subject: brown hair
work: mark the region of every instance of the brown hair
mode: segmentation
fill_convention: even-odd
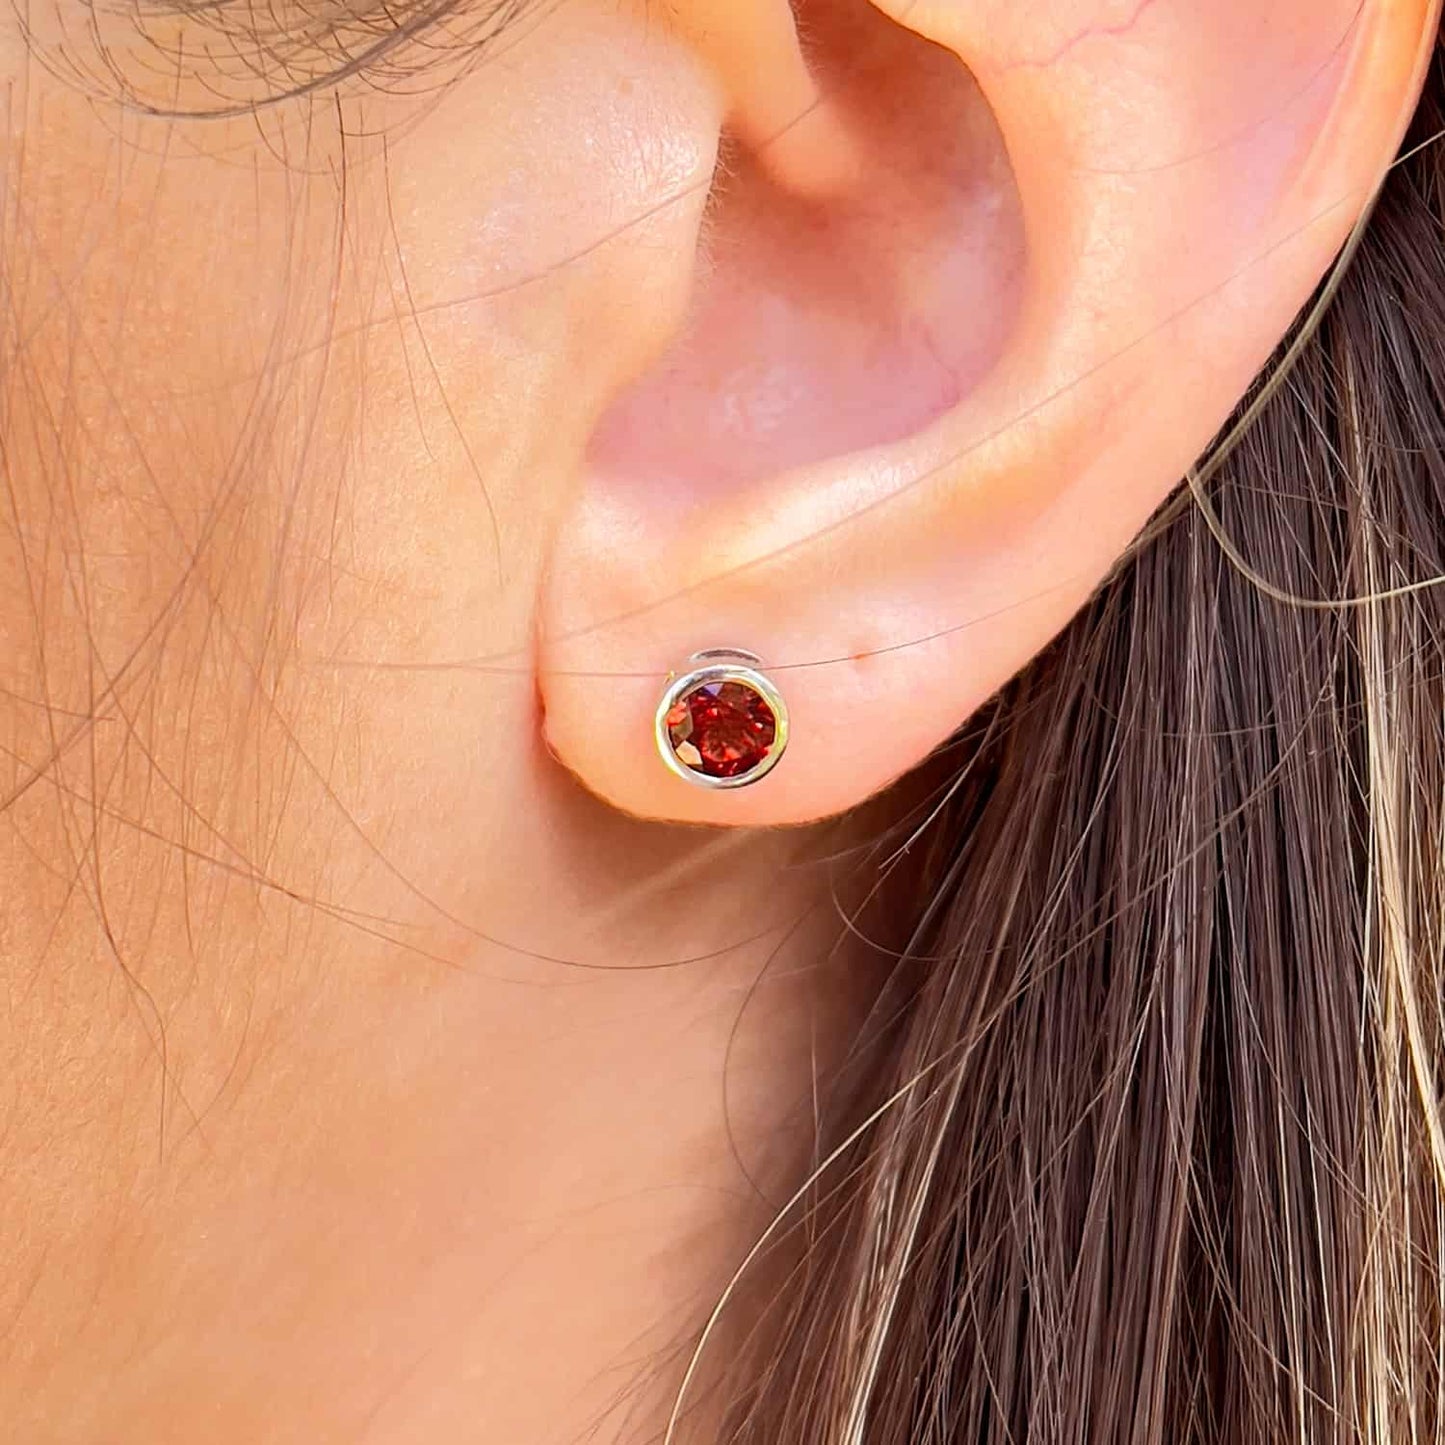
[[[868,1080],[834,1111],[826,1158],[759,1251],[787,1257],[787,1274],[731,1373],[736,1401],[724,1439],[758,1445],[897,1445],[1103,1441],[1134,1445],[1436,1440],[1445,1432],[1445,1139],[1440,1110],[1445,871],[1445,152],[1430,142],[1445,126],[1445,68],[1437,51],[1411,137],[1345,270],[1270,372],[1206,485],[1175,499],[1062,636],[954,741],[952,782],[879,847],[875,863],[911,840],[913,932],[854,1057]]]

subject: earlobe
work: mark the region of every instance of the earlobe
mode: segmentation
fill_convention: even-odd
[[[694,300],[671,348],[621,393],[597,429],[577,499],[559,533],[544,606],[540,664],[549,740],[558,758],[605,798],[640,815],[727,824],[802,822],[850,807],[913,766],[1062,626],[1221,424],[1329,264],[1388,160],[1408,113],[1429,9],[1287,0],[1262,24],[1247,0],[1197,7],[1136,5],[1107,24],[1095,3],[1051,7],[1047,24],[1020,6],[893,3],[894,19],[862,0],[821,0],[804,7],[817,78],[858,147],[860,169],[847,186],[805,195],[745,152],[721,175],[698,253]],[[690,789],[657,759],[651,719],[669,671],[700,647],[743,647],[782,672],[793,727],[788,757],[754,787],[715,794]],[[619,673],[605,717],[575,674]]]

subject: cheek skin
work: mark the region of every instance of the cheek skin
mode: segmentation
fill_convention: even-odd
[[[0,685],[28,698],[42,691],[35,658],[46,655],[43,691],[59,707],[83,711],[101,677],[144,671],[168,701],[144,741],[183,781],[213,759],[181,761],[198,660],[221,650],[207,709],[223,732],[284,621],[283,671],[302,699],[289,723],[322,750],[335,716],[351,718],[383,770],[402,757],[421,799],[456,787],[456,757],[474,758],[478,733],[494,734],[460,797],[484,816],[493,771],[528,778],[537,761],[535,703],[526,685],[477,684],[484,695],[429,708],[438,756],[417,731],[418,683],[378,689],[375,674],[321,668],[330,657],[407,663],[514,652],[529,639],[543,550],[599,410],[669,337],[684,304],[722,105],[710,80],[654,28],[566,6],[565,29],[536,28],[498,64],[419,102],[389,101],[368,88],[340,104],[279,107],[256,120],[171,122],[104,107],[27,60],[11,26],[2,59],[13,80],[6,166],[7,296],[16,348],[6,415],[7,454],[26,541],[0,528],[0,581],[7,597],[35,588],[47,615],[32,619],[28,600],[7,611]],[[347,791],[359,814],[396,816],[388,785],[366,776]],[[24,755],[43,748],[44,717],[25,713],[16,721]]]
[[[287,986],[314,967],[261,927],[241,882],[254,864],[276,888],[404,921],[418,947],[452,961],[479,948],[461,918],[560,957],[575,955],[574,913],[549,899],[579,804],[539,745],[536,694],[524,667],[547,540],[599,411],[670,333],[686,290],[721,108],[712,84],[645,26],[559,6],[560,35],[545,29],[441,95],[392,103],[367,88],[344,102],[279,108],[256,121],[171,122],[101,105],[31,61],[9,26],[2,61],[12,82],[4,164],[3,489],[0,494],[0,796],[29,789],[5,823],[0,892],[26,900],[17,932],[44,942],[57,910],[86,906],[63,866],[32,879],[33,853],[66,860],[96,798],[106,811],[106,896],[129,900],[117,943],[155,965],[146,982],[162,1014],[189,990],[227,990],[230,958],[269,938]],[[242,1016],[220,1002],[192,1032],[178,1024],[169,1039],[177,1061],[201,1054]],[[222,870],[187,884],[190,913],[162,906],[181,842]],[[609,851],[605,893],[631,897],[652,860],[635,846]],[[517,677],[426,666],[522,650]],[[11,861],[31,882],[9,888]],[[104,990],[114,967],[87,973]],[[208,956],[193,968],[192,937]]]
[[[416,944],[441,959],[466,958],[479,946],[460,918],[559,957],[576,954],[573,912],[555,907],[555,857],[592,811],[544,751],[528,658],[544,558],[599,413],[665,345],[686,305],[723,105],[713,82],[653,26],[565,5],[497,63],[421,101],[390,101],[373,91],[232,121],[171,121],[104,106],[30,62],[9,29],[4,60],[13,79],[5,170],[4,484],[0,500],[0,702],[6,789],[27,785],[16,855],[70,856],[72,810],[101,795],[120,847],[107,865],[107,894],[134,900],[136,924],[121,944],[162,964],[148,985],[164,1012],[170,986],[191,987],[190,937],[217,954],[250,953],[264,931],[223,882],[261,859],[269,884],[405,921]],[[241,871],[187,886],[196,912],[155,943],[145,921],[175,869],[175,840]],[[648,853],[630,845],[607,852],[602,893],[632,897],[651,866]],[[68,900],[63,881],[27,889],[37,939]],[[31,787],[59,740],[68,741],[54,787]],[[520,662],[502,675],[450,665],[497,654]],[[222,990],[228,968],[201,969]],[[174,1049],[202,1046],[178,1029]],[[65,728],[98,713],[104,726]]]

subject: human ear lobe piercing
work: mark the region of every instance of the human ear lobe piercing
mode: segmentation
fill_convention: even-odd
[[[789,724],[786,706],[776,686],[761,672],[762,660],[751,653],[733,649],[712,649],[693,654],[684,673],[671,675],[655,715],[655,737],[662,760],[678,776],[695,785],[710,789],[733,789],[749,786],[767,775],[781,759],[788,743]]]

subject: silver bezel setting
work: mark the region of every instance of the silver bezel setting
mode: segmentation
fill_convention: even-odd
[[[671,676],[655,714],[655,739],[661,759],[675,775],[694,785],[712,791],[732,790],[753,785],[774,769],[787,749],[789,733],[788,710],[779,690],[761,670],[762,660],[754,654],[735,649],[707,649],[688,658],[688,670]],[[714,777],[691,768],[674,752],[666,720],[672,709],[682,699],[703,686],[729,682],[739,683],[760,694],[774,715],[776,738],[766,758],[751,771],[731,777]]]

